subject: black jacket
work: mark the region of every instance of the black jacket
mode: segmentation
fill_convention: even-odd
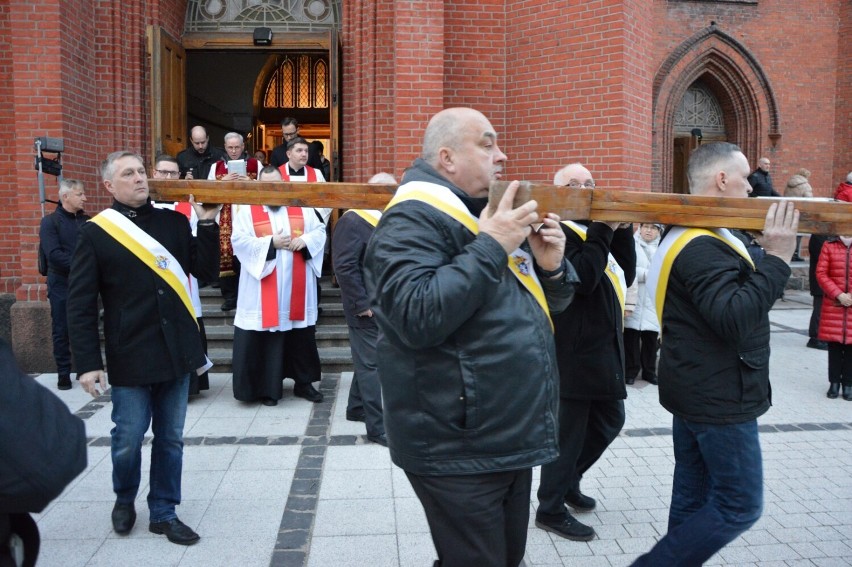
[[[378,363],[384,403],[384,416],[392,461],[405,470],[418,475],[478,474],[526,468],[552,461],[558,455],[558,379],[551,327],[545,312],[509,271],[505,252],[495,239],[483,233],[475,236],[453,218],[422,202],[406,201],[385,212],[367,248],[365,265],[367,280],[381,337],[378,349]],[[406,174],[405,182],[424,181],[449,187],[477,217],[486,200],[469,198],[419,158]],[[573,295],[574,284],[564,279],[543,282],[551,312],[563,311]]]
[[[205,363],[205,358],[198,327],[173,289],[129,251],[93,222],[81,228],[69,280],[68,319],[69,334],[78,374],[103,368],[98,333],[98,294],[103,299],[103,320],[109,381],[115,386],[135,386],[168,381],[194,371]],[[217,277],[219,265],[219,225],[198,225],[197,237],[193,237],[186,216],[174,211],[153,208],[149,203],[135,210],[115,202],[112,208],[124,214],[135,212],[134,223],[168,249],[184,270],[201,280],[212,281]]]
[[[730,245],[708,236],[700,236],[689,243],[675,259],[669,278],[663,315],[661,355],[659,369],[659,392],[661,404],[674,415],[695,422],[724,424],[745,422],[756,418],[767,411],[771,403],[769,376],[770,335],[768,314],[775,301],[780,298],[791,271],[785,261],[768,254],[756,264],[756,272]]]
[[[59,275],[67,277],[70,269],[71,260],[77,241],[79,229],[90,217],[82,211],[72,214],[65,210],[60,204],[56,208],[55,212],[42,218],[39,230],[40,244],[48,260],[49,271],[54,272]]]
[[[190,147],[180,152],[176,157],[179,167],[181,178],[185,178],[187,172],[191,170],[194,179],[199,180],[203,180],[207,179],[210,169],[217,161],[230,159],[224,150],[208,144],[207,148],[203,154],[199,154],[195,151],[194,147]]]
[[[830,236],[814,234],[810,236],[808,244],[809,258],[809,291],[811,296],[823,296],[824,293],[816,278],[816,269],[821,252],[823,246]]]
[[[368,242],[374,230],[373,226],[354,212],[348,212],[341,216],[335,225],[332,241],[332,257],[335,276],[340,287],[345,317],[348,325],[355,328],[367,328],[376,326],[374,318],[364,316],[358,318],[358,314],[370,309],[370,299],[364,281],[363,270],[364,258]]]
[[[758,168],[748,177],[748,181],[752,187],[752,191],[749,195],[749,197],[762,197],[779,196],[779,194],[774,190],[770,174]]]
[[[607,224],[582,222],[588,228],[585,241],[568,227],[562,228],[566,234],[566,256],[576,270],[580,280],[576,300],[563,312],[555,317],[557,352],[561,384],[560,393],[563,398],[574,399],[609,400],[626,398],[623,334],[623,316],[617,295],[605,272],[610,252],[624,271],[627,286],[632,285],[637,267],[632,227],[613,231]]]

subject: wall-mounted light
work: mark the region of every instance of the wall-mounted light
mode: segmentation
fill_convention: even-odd
[[[702,130],[699,128],[693,128],[691,131],[691,135],[695,137],[700,141],[702,138]]]
[[[272,41],[272,32],[271,28],[265,27],[259,27],[254,29],[253,36],[253,42],[255,46],[267,46],[271,45]]]

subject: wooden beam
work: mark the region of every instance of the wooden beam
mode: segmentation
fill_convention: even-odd
[[[532,185],[531,197],[538,201],[540,212],[557,212],[563,219],[635,222],[656,222],[708,228],[721,227],[761,231],[769,205],[784,198],[727,198],[605,189],[573,189],[548,185]],[[216,182],[204,180],[149,180],[153,200],[183,201],[192,193],[198,202],[219,202],[340,208],[383,209],[394,193],[396,186],[355,183],[298,183],[246,181]],[[796,206],[800,213],[800,233],[852,235],[852,203],[796,198]]]

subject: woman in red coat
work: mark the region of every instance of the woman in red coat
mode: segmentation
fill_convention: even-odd
[[[830,238],[823,247],[816,269],[816,278],[824,292],[818,338],[828,343],[828,370],[830,386],[826,395],[830,398],[837,398],[842,384],[842,395],[844,400],[852,401],[852,294],[850,290],[852,275],[852,237],[841,236]]]

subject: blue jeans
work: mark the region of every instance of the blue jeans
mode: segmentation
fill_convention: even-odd
[[[762,462],[756,419],[740,424],[719,425],[691,422],[675,416],[673,420],[673,438],[675,461],[672,495],[667,535],[658,542],[650,552],[638,558],[633,565],[699,566],[739,535],[749,529],[760,517],[763,507],[763,485]]]
[[[148,502],[151,522],[161,522],[176,518],[175,506],[180,503],[183,444],[183,434],[187,405],[189,374],[178,379],[139,387],[112,386],[111,393],[113,407],[112,418],[115,426],[111,431],[111,453],[113,465],[113,485],[117,503],[128,504],[134,501],[138,493],[141,471],[141,449],[145,433],[152,422],[153,435]]]

